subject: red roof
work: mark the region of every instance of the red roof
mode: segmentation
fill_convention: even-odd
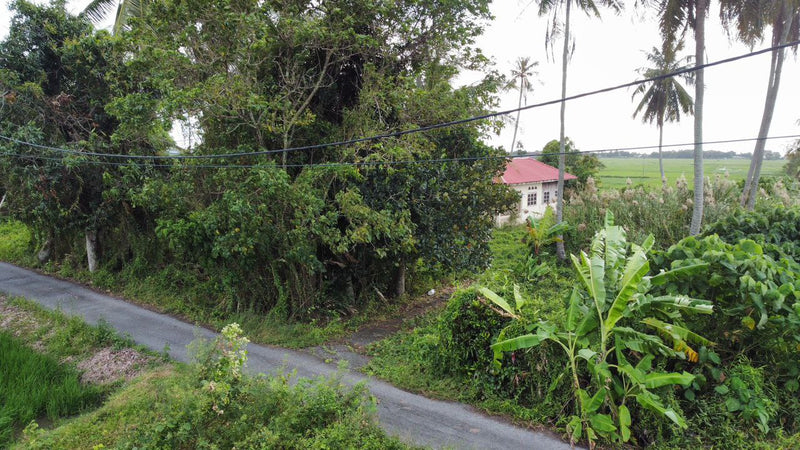
[[[514,158],[507,164],[504,174],[499,180],[506,184],[516,184],[536,182],[558,181],[558,169],[530,157],[531,158]],[[571,174],[565,172],[564,179],[569,180],[578,178]]]

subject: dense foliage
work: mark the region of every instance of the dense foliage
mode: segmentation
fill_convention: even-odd
[[[354,144],[293,151],[298,147],[409,129],[480,113],[493,104],[500,79],[490,73],[482,83],[454,90],[449,83],[460,67],[486,68],[486,60],[470,46],[488,15],[487,1],[445,2],[344,1],[316,2],[188,2],[177,0],[150,4],[120,37],[94,32],[85,20],[67,15],[61,3],[41,7],[19,0],[9,36],[0,46],[0,82],[6,97],[0,131],[5,136],[50,147],[68,147],[68,153],[3,140],[0,182],[8,194],[8,211],[33,230],[41,261],[86,255],[89,269],[117,271],[134,263],[143,274],[175,267],[208,288],[198,306],[226,312],[272,311],[281,317],[307,317],[323,310],[330,315],[359,308],[370,295],[402,295],[407,277],[419,272],[446,273],[486,266],[489,254],[487,244],[495,212],[508,209],[515,196],[491,180],[504,164],[499,151],[480,142],[491,124],[475,124]],[[199,157],[237,153],[238,157],[182,160],[97,158],[91,152],[160,157],[173,147],[168,132],[175,121],[183,121],[198,138],[188,149],[169,151]],[[457,158],[466,161],[417,162]]]
[[[590,253],[577,263],[583,275],[565,274],[562,267],[546,255],[535,260],[551,265],[554,271],[543,277],[532,277],[525,265],[532,251],[524,246],[524,228],[497,229],[493,243],[495,259],[491,268],[478,279],[491,290],[471,288],[456,292],[441,315],[376,347],[371,371],[410,388],[474,402],[490,410],[512,414],[519,419],[547,423],[585,438],[588,428],[604,441],[630,439],[635,445],[677,448],[723,443],[727,447],[758,448],[795,447],[800,437],[798,387],[800,376],[799,265],[790,255],[797,246],[795,208],[782,207],[781,193],[793,188],[766,184],[770,191],[756,213],[727,213],[730,217],[708,227],[707,236],[678,239],[663,249],[644,252],[634,245],[625,258],[647,258],[650,268],[633,291],[634,297],[612,329],[607,346],[615,350],[603,352],[598,325],[582,340],[576,334],[585,328],[575,317],[612,317],[610,308],[600,316],[586,282],[598,282],[600,269],[614,266],[590,256],[605,246],[581,244]],[[572,206],[596,230],[597,201]],[[642,225],[630,220],[625,227],[629,236],[643,232]],[[648,387],[647,376],[653,379],[675,382],[677,386]],[[619,199],[638,188],[629,188],[620,193],[594,193]],[[674,303],[653,304],[653,300],[675,299]],[[569,294],[575,285],[580,286],[578,298]],[[685,314],[699,308],[708,314]],[[606,308],[618,295],[606,298]],[[499,357],[500,366],[492,362],[492,355]],[[674,207],[666,201],[664,214]],[[721,232],[730,243],[712,233]],[[661,204],[657,193],[652,204]],[[677,306],[682,315],[666,306]],[[722,191],[708,188],[706,194]],[[603,276],[604,281],[621,278]]]
[[[603,165],[595,155],[588,153],[581,153],[572,141],[566,137],[565,148],[565,170],[569,173],[576,176],[578,186],[585,184],[590,177],[594,177],[603,166]],[[560,144],[558,140],[552,140],[545,145],[542,150],[542,155],[538,157],[538,160],[554,167],[558,167],[558,158],[560,150]]]

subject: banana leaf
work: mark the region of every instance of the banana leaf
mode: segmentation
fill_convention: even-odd
[[[636,252],[629,258],[622,276],[621,283],[621,287],[607,314],[604,325],[606,330],[612,329],[621,318],[628,304],[637,292],[639,284],[649,270],[649,264],[644,252],[641,250]]]
[[[649,389],[653,389],[664,386],[671,385],[680,385],[685,386],[692,382],[695,378],[695,376],[685,371],[682,374],[661,372],[650,373],[645,376],[645,386]]]
[[[494,292],[488,288],[482,287],[478,291],[485,297],[501,308],[506,312],[515,318],[518,318],[514,310],[504,299]]]
[[[673,269],[665,272],[662,272],[649,278],[652,286],[660,286],[681,275],[692,275],[703,271],[709,267],[709,263],[703,262]]]

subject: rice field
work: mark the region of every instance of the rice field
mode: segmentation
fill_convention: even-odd
[[[54,358],[33,351],[7,333],[0,331],[0,448],[4,448],[14,438],[14,431],[24,427],[32,420],[44,417],[52,420],[79,412],[89,406],[98,403],[102,393],[99,388],[80,384],[78,372]]]
[[[598,176],[601,188],[617,188],[625,186],[629,178],[634,185],[640,184],[656,187],[660,186],[659,164],[657,158],[599,158],[605,166],[600,172]],[[742,180],[746,177],[749,167],[750,159],[708,159],[704,161],[704,169],[706,176],[727,176],[735,180]],[[674,184],[676,179],[683,175],[691,187],[693,180],[693,159],[664,159],[665,174],[670,185]],[[781,175],[786,160],[768,160],[763,162],[762,171],[762,176]]]

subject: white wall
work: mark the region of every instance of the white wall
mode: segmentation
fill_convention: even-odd
[[[519,194],[520,198],[515,210],[512,214],[499,215],[496,221],[498,226],[511,222],[515,224],[523,224],[528,216],[541,217],[543,214],[548,204],[555,208],[557,188],[557,182],[548,182],[544,183],[539,182],[535,183],[528,183],[509,185]],[[528,195],[536,193],[536,204],[528,207]],[[544,201],[545,192],[549,194],[549,203],[546,203]]]

